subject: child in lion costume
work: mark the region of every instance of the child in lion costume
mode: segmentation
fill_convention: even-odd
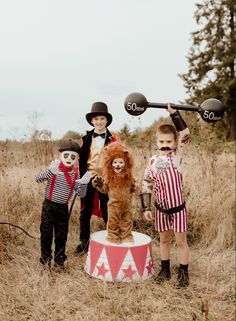
[[[102,157],[102,163],[103,169],[102,176],[96,176],[93,180],[93,186],[101,192],[109,195],[108,207],[107,241],[115,243],[133,242],[132,229],[133,224],[132,219],[131,202],[132,204],[132,193],[138,189],[135,183],[135,181],[132,175],[132,169],[134,164],[133,157],[122,143],[118,142],[114,142],[105,147]]]

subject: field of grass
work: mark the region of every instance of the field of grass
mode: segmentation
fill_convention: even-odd
[[[74,256],[73,251],[79,240],[79,200],[76,200],[71,216],[67,247],[66,271],[59,273],[53,270],[50,272],[42,270],[39,261],[40,248],[39,239],[39,229],[41,209],[45,185],[35,183],[34,176],[41,169],[46,168],[56,154],[56,148],[53,144],[31,145],[2,143],[0,159],[0,187],[1,191],[0,208],[0,222],[10,222],[24,228],[28,233],[37,238],[30,238],[20,230],[8,225],[0,225],[0,320],[5,321],[88,321],[222,321],[235,321],[235,154],[229,151],[212,152],[197,145],[191,145],[183,162],[186,200],[189,211],[189,228],[188,237],[190,248],[190,262],[189,266],[190,286],[183,290],[178,290],[174,287],[177,271],[176,250],[174,240],[171,255],[171,265],[172,279],[164,285],[156,285],[152,278],[143,282],[123,283],[104,282],[90,277],[84,270],[86,255]],[[138,197],[134,196],[133,204],[134,230],[152,236],[155,271],[159,270],[159,239],[153,228],[153,224],[143,220]],[[154,150],[132,146],[132,150],[136,161],[135,176],[140,183],[145,163]],[[99,218],[92,217],[92,231],[105,229],[103,222]]]

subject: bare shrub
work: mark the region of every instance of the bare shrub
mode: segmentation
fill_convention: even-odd
[[[34,147],[35,155],[36,160],[37,164],[41,164],[48,165],[49,161],[53,158],[53,150],[52,148],[54,144],[51,140],[51,132],[50,132],[46,130],[35,130],[31,138],[31,145]]]

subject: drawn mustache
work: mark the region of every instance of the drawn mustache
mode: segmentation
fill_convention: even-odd
[[[160,148],[159,149],[159,150],[164,151],[168,151],[173,150],[169,147],[162,147]]]

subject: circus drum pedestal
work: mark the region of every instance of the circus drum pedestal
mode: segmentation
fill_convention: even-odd
[[[106,240],[107,231],[99,231],[91,235],[88,254],[86,259],[85,270],[88,274],[95,278],[107,281],[117,281],[124,282],[139,281],[147,279],[151,277],[153,273],[152,244],[150,237],[144,234],[136,232],[132,232],[134,243],[126,242],[128,243],[114,244],[107,241]]]

